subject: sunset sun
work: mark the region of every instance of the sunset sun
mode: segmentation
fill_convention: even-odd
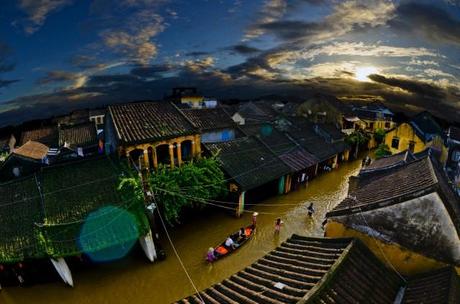
[[[355,79],[359,81],[367,81],[371,80],[368,78],[369,75],[378,73],[379,72],[377,68],[372,66],[367,66],[365,67],[358,67],[355,72]]]

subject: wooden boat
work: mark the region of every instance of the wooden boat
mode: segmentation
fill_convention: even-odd
[[[234,248],[225,246],[225,240],[217,246],[214,249],[214,257],[216,257],[212,260],[210,260],[207,255],[205,259],[209,262],[214,262],[227,256],[234,252],[240,248],[251,239],[254,234],[255,230],[255,226],[254,225],[250,225],[244,228],[245,232],[245,238],[240,238],[239,235],[239,230],[235,233],[231,235],[231,237],[237,245],[239,246]]]

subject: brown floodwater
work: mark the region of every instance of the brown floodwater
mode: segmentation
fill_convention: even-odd
[[[238,220],[224,210],[220,211],[207,212],[170,231],[173,242],[193,281],[200,290],[206,288],[215,283],[242,269],[272,250],[293,233],[310,236],[322,236],[323,232],[321,226],[325,213],[346,196],[348,185],[348,177],[357,173],[360,167],[360,160],[342,164],[339,169],[324,174],[309,182],[308,187],[303,187],[286,195],[274,197],[263,201],[263,206],[259,205],[248,207],[248,211],[259,211],[256,235],[243,247],[234,254],[211,265],[204,262],[204,258],[207,248],[219,243],[229,234],[251,221],[251,212],[246,213]],[[194,290],[165,238],[162,242],[167,255],[165,260],[151,264],[137,252],[119,261],[73,272],[75,287],[70,288],[59,282],[22,288],[4,288],[0,293],[0,304],[32,303],[37,304],[64,303],[68,304],[107,303],[160,303],[170,303],[192,294]],[[274,222],[277,217],[281,217],[284,223],[279,236],[274,236]],[[316,211],[312,219],[306,215],[306,207],[310,202],[314,203]]]

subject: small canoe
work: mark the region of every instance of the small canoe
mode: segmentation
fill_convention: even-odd
[[[245,237],[243,238],[239,236],[239,230],[235,233],[231,235],[231,237],[236,245],[238,246],[234,248],[225,246],[225,244],[226,240],[225,240],[220,244],[214,248],[214,259],[210,260],[208,256],[207,255],[206,260],[209,262],[214,262],[220,259],[229,255],[234,252],[240,248],[250,240],[254,234],[255,230],[255,226],[254,225],[250,225],[244,228],[245,232]]]

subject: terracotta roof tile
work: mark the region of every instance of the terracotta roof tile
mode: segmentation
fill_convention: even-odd
[[[179,136],[197,133],[195,129],[189,121],[184,117],[180,111],[169,102],[141,102],[137,103],[132,103],[109,106],[109,112],[112,117],[117,133],[118,139],[125,143],[142,143],[155,141],[172,138]]]
[[[404,304],[414,304],[425,303],[427,304],[431,303],[436,304],[440,303],[449,304],[453,304],[460,303],[460,281],[453,267],[448,267],[418,275],[410,278],[407,285],[402,302]]]
[[[41,160],[46,157],[47,154],[49,150],[49,148],[43,144],[33,141],[28,141],[23,145],[13,151],[13,154],[24,157],[36,160]]]
[[[85,147],[97,144],[97,134],[95,124],[91,122],[91,123],[82,124],[66,127],[61,127],[59,130],[59,145],[63,146],[66,144],[72,148],[81,147]]]
[[[34,141],[39,142],[50,147],[56,147],[58,144],[58,131],[56,127],[44,127],[46,128],[41,128],[22,132],[21,137],[19,144],[19,145],[23,145],[27,142],[30,141]]]
[[[402,281],[395,273],[385,267],[368,249],[357,240],[344,239],[311,238],[294,235],[274,250],[243,270],[199,293],[206,303],[296,303],[308,301],[310,303],[393,303],[401,285]],[[195,294],[178,302],[181,303],[199,303],[199,296]]]
[[[221,108],[206,108],[202,109],[179,109],[195,126],[203,131],[214,130],[218,129],[231,128],[235,126],[234,122],[228,114]]]

